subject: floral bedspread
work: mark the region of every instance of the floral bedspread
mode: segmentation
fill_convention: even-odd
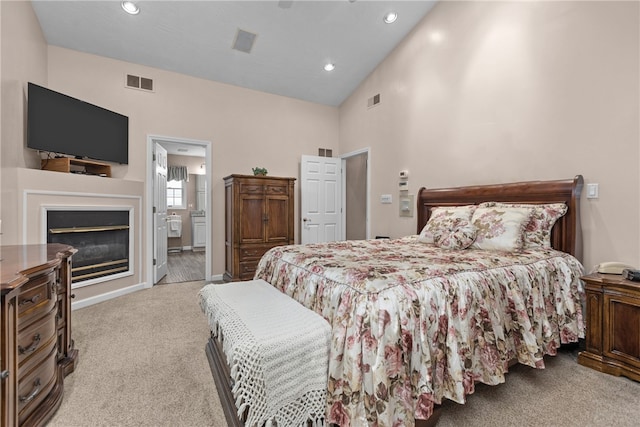
[[[584,269],[577,259],[565,253],[543,248],[513,252],[478,250],[445,250],[417,241],[417,235],[400,239],[334,242],[325,244],[282,246],[271,249],[260,261],[255,279],[263,279],[328,320],[332,328],[332,335],[328,384],[328,421],[343,426],[390,426],[413,425],[415,419],[427,419],[432,413],[434,403],[441,403],[444,398],[464,404],[466,395],[473,393],[475,382],[494,384],[503,383],[510,359],[537,368],[544,368],[543,355],[554,355],[561,343],[574,342],[585,335],[581,303],[584,293],[579,277]]]

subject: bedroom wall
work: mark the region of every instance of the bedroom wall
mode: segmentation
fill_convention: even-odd
[[[18,206],[16,202],[17,167],[25,167],[24,147],[26,136],[26,126],[23,118],[26,104],[23,88],[27,81],[47,85],[47,45],[37,19],[29,2],[1,2],[0,9],[0,49],[2,57],[0,62],[1,90],[0,166],[0,201],[0,217],[2,221],[2,244],[15,244],[17,238]]]
[[[587,201],[583,190],[581,206],[586,269],[606,260],[620,260],[640,267],[639,74],[639,4],[635,2],[440,2],[401,44],[376,69],[340,107],[340,151],[345,153],[370,145],[372,168],[372,234],[398,236],[416,233],[416,218],[398,218],[397,191],[398,171],[409,169],[410,193],[415,194],[421,186],[441,187],[545,179],[568,179],[582,173],[586,183],[599,183],[600,198]],[[382,103],[367,110],[367,99],[379,92]],[[394,204],[380,205],[380,194],[394,194]]]
[[[338,148],[338,108],[321,105],[246,89],[53,46],[48,47],[48,87],[116,111],[129,116],[129,166],[118,166],[113,170],[117,178],[134,181],[145,181],[147,172],[146,156],[148,134],[212,142],[211,188],[212,194],[212,272],[215,276],[224,272],[224,186],[222,178],[233,173],[251,174],[252,167],[266,167],[272,176],[298,176],[300,156],[304,154],[316,154],[318,147]],[[125,77],[127,73],[154,79],[154,93],[125,88]],[[299,194],[296,192],[296,236]],[[145,222],[151,218],[150,214],[144,217]]]

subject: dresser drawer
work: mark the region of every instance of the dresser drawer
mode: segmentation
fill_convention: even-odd
[[[279,185],[268,185],[267,184],[265,193],[269,195],[287,195],[288,193],[288,188],[287,186]]]
[[[242,183],[239,190],[241,194],[263,194],[264,192],[264,186],[259,184],[256,184]]]
[[[29,283],[24,286],[18,297],[18,329],[22,329],[23,327],[27,326],[29,322],[39,317],[48,312],[54,307],[57,297],[55,289],[55,274],[51,273],[31,279]]]
[[[19,371],[21,374],[26,372],[45,358],[50,350],[51,346],[55,346],[57,338],[55,316],[57,310],[54,307],[47,315],[33,322],[19,332],[17,339],[17,348]]]
[[[240,261],[242,262],[250,260],[258,260],[272,247],[250,247],[246,248],[240,248]]]
[[[254,275],[257,268],[258,262],[258,260],[255,260],[251,261],[241,262],[239,266],[240,270],[240,274],[243,279],[245,279],[248,277],[253,278]]]
[[[30,415],[47,396],[55,385],[58,374],[58,369],[55,346],[53,346],[42,362],[30,372],[19,380],[17,398],[19,424],[22,424],[25,419]]]

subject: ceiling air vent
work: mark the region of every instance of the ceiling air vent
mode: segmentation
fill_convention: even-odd
[[[381,100],[380,98],[380,94],[377,94],[367,100],[367,107],[370,108],[371,108],[379,104]]]
[[[126,87],[148,91],[153,91],[153,80],[148,78],[127,74],[126,77]]]
[[[251,51],[257,35],[240,29],[238,29],[235,40],[233,45],[233,49],[247,53],[250,53]]]

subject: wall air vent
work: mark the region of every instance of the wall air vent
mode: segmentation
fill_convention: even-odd
[[[293,0],[281,0],[279,1],[278,2],[278,7],[279,7],[283,9],[287,9],[291,8],[293,4]]]
[[[130,88],[143,90],[148,91],[153,91],[153,79],[138,76],[129,74],[126,74],[126,87]]]
[[[367,107],[370,108],[371,108],[379,104],[381,100],[380,95],[381,94],[377,94],[367,100]]]
[[[233,49],[247,53],[250,53],[253,47],[257,35],[240,29],[238,29],[234,43],[232,47]]]
[[[318,151],[318,156],[323,157],[332,157],[332,149],[324,148],[319,148]]]

